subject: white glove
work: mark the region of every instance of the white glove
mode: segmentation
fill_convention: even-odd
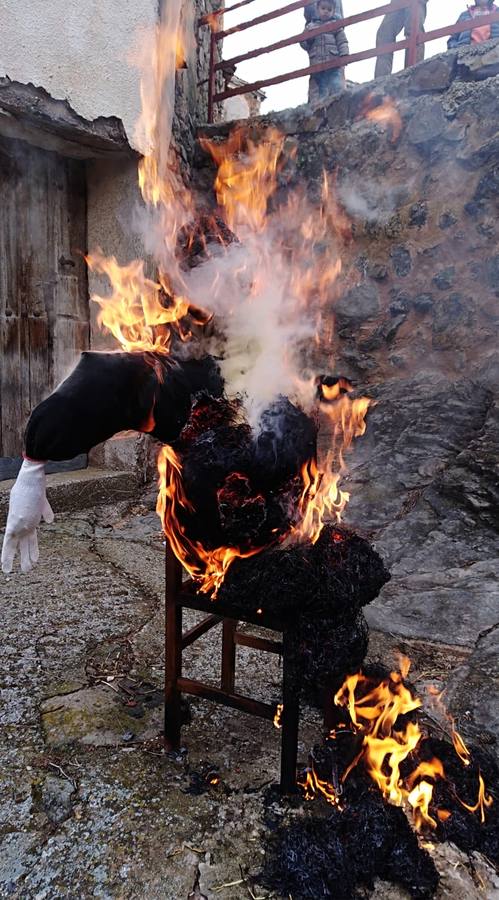
[[[9,510],[1,558],[2,570],[6,575],[12,572],[14,558],[18,547],[20,548],[21,568],[23,573],[29,572],[38,560],[39,554],[36,529],[42,518],[48,523],[53,521],[54,515],[46,497],[46,476],[44,463],[25,459],[10,494]]]

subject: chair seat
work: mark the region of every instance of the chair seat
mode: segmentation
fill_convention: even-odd
[[[225,618],[229,618],[246,623],[263,627],[274,631],[283,632],[293,626],[293,617],[280,615],[270,612],[262,605],[261,612],[250,610],[246,607],[238,607],[235,603],[228,604],[219,598],[212,599],[205,594],[198,591],[192,578],[182,582],[182,586],[177,594],[175,602],[185,608],[199,611]]]

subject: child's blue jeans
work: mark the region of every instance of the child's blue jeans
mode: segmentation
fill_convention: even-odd
[[[344,77],[343,70],[339,68],[334,68],[310,76],[309,95],[309,103],[313,103],[320,99],[340,93],[344,90]]]

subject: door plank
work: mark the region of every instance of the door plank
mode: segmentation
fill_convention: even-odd
[[[0,207],[0,457],[8,461],[9,471],[22,452],[24,427],[32,408],[48,395],[76,361],[81,351],[88,348],[90,335],[87,275],[84,254],[86,250],[86,183],[84,163],[41,150],[21,141],[0,138],[0,189],[2,200]]]

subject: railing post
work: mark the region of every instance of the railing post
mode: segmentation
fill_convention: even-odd
[[[405,61],[405,68],[415,65],[417,61],[420,14],[420,0],[411,0],[410,7],[408,11],[410,15],[410,20],[409,45],[406,52]]]
[[[209,124],[213,123],[214,107],[214,97],[216,85],[215,58],[216,43],[215,31],[214,33],[215,24],[210,24],[210,40],[209,63],[208,94],[208,122]]]

